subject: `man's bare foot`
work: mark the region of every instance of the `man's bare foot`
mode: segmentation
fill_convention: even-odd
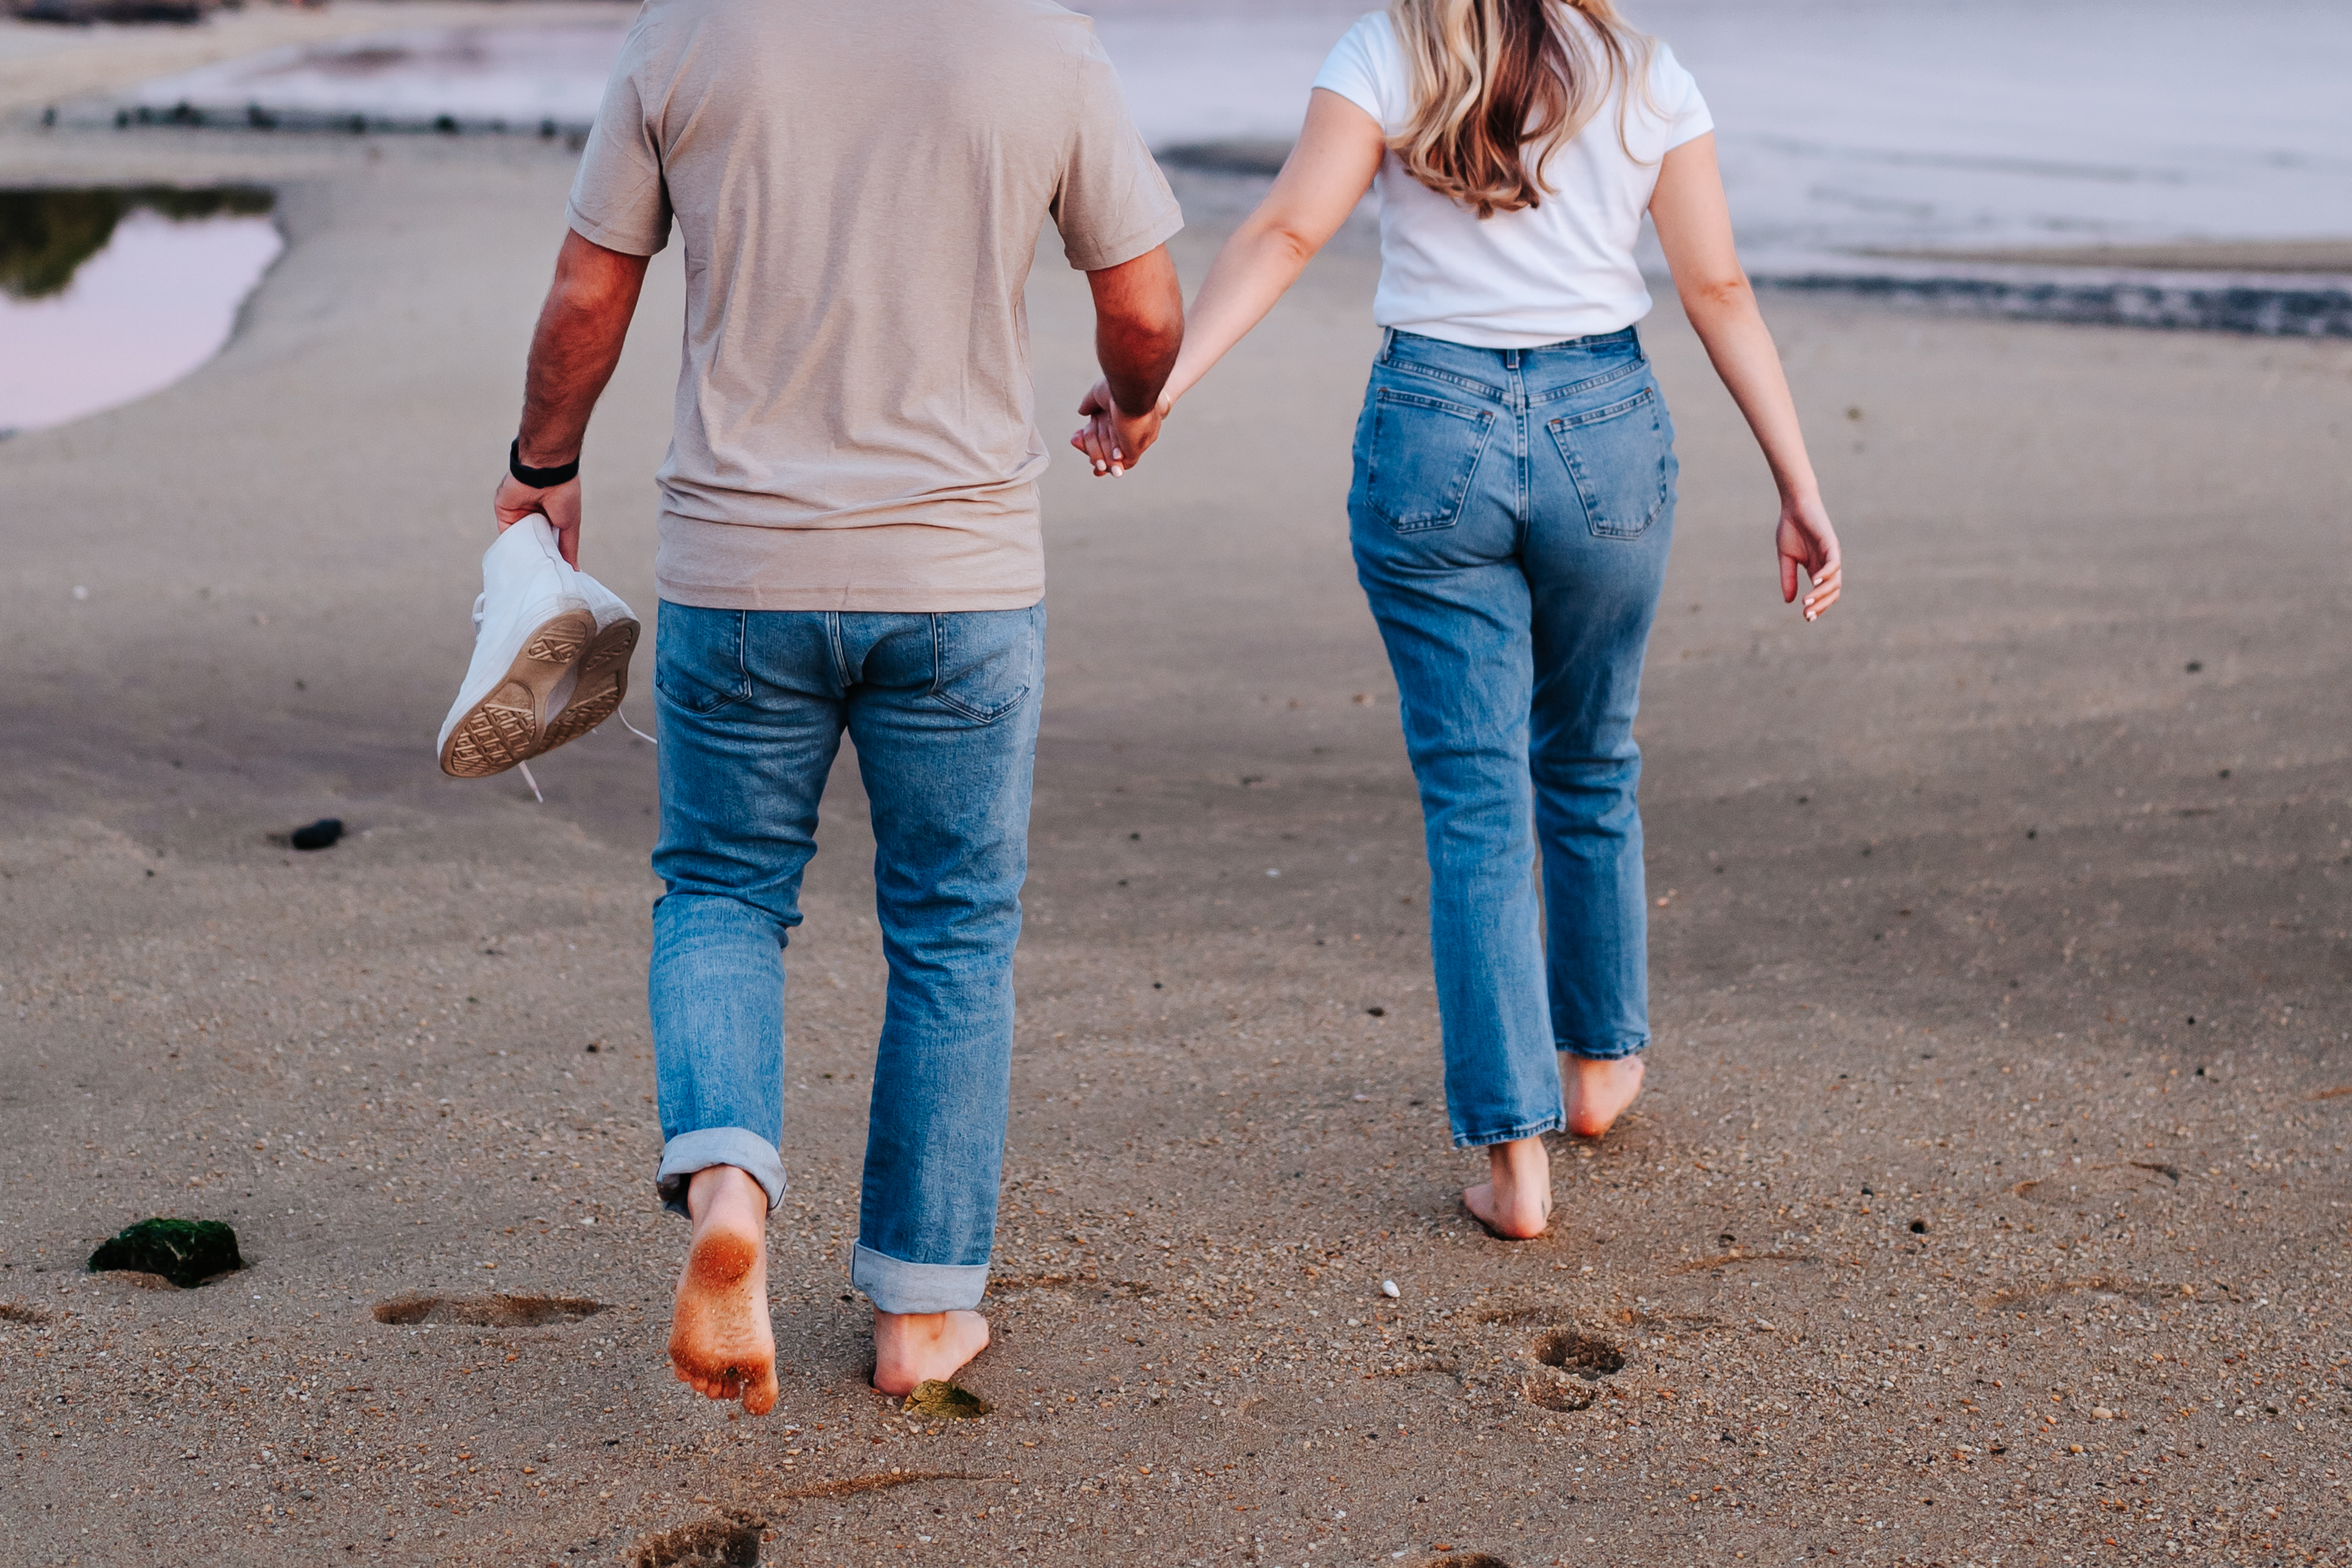
[[[1506,1238],[1527,1239],[1538,1236],[1546,1229],[1551,1206],[1549,1157],[1539,1136],[1489,1146],[1490,1180],[1464,1190],[1464,1205],[1489,1230]]]
[[[677,1289],[668,1352],[676,1376],[713,1400],[740,1399],[745,1412],[763,1415],[778,1400],[773,1340],[765,1280],[766,1193],[751,1175],[733,1166],[712,1166],[691,1177],[687,1199],[694,1227],[688,1258]]]
[[[1640,1056],[1603,1060],[1562,1054],[1565,1110],[1568,1131],[1578,1136],[1595,1139],[1603,1135],[1640,1092],[1645,1069]]]
[[[990,1329],[986,1320],[977,1311],[963,1310],[921,1314],[896,1314],[875,1311],[876,1369],[872,1384],[881,1393],[902,1398],[925,1381],[950,1380],[989,1345]]]

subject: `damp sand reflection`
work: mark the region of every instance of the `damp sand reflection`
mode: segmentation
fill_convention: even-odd
[[[191,190],[164,187],[96,187],[0,190],[0,432],[48,428],[151,395],[178,381],[216,354],[231,335],[239,308],[283,248],[268,191],[242,186]]]

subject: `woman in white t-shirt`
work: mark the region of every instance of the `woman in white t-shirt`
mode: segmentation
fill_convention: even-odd
[[[1637,1094],[1648,1035],[1645,902],[1633,717],[1671,534],[1676,471],[1671,424],[1633,326],[1653,305],[1633,255],[1643,212],[1651,215],[1686,314],[1753,430],[1780,491],[1777,539],[1781,592],[1814,620],[1839,597],[1839,555],[1777,355],[1735,251],[1706,104],[1667,47],[1626,27],[1610,0],[1396,0],[1344,37],[1317,79],[1301,138],[1268,196],[1225,246],[1200,294],[1159,412],[1165,412],[1267,312],[1370,187],[1380,197],[1382,266],[1374,318],[1386,331],[1357,428],[1349,511],[1357,568],[1390,654],[1424,812],[1449,1112],[1456,1146],[1489,1150],[1490,1180],[1465,1191],[1468,1209],[1494,1232],[1519,1238],[1543,1231],[1551,1207],[1545,1131],[1601,1135]],[[1076,441],[1106,474],[1124,467],[1098,388]]]

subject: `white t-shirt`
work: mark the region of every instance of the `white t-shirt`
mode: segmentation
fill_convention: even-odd
[[[1648,96],[1634,92],[1619,135],[1620,83],[1575,138],[1554,153],[1542,172],[1550,191],[1536,207],[1486,218],[1413,179],[1392,152],[1385,158],[1373,184],[1380,204],[1382,268],[1375,301],[1376,323],[1478,348],[1524,348],[1621,330],[1643,317],[1653,306],[1633,253],[1664,153],[1712,130],[1714,123],[1694,79],[1662,43],[1653,47]],[[1391,137],[1405,128],[1412,109],[1411,72],[1389,16],[1375,12],[1364,16],[1335,47],[1314,82],[1367,110]]]

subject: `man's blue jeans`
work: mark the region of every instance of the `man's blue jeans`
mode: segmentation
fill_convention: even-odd
[[[888,968],[886,1014],[875,1067],[853,1283],[886,1312],[929,1312],[976,1306],[987,1282],[1006,1125],[1014,1010],[1013,980],[1043,672],[1044,611],[885,614],[718,611],[662,603],[656,638],[662,821],[654,865],[667,889],[655,907],[649,994],[665,1146],[656,1177],[665,1200],[681,1212],[692,1173],[719,1163],[743,1168],[781,1202],[784,1054],[782,948],[801,918],[797,891],[815,843],[819,800],[845,730],[851,736],[872,810],[877,910]]]
[[[1563,1126],[1558,1051],[1609,1060],[1641,1051],[1649,1040],[1643,838],[1635,795],[1641,759],[1632,733],[1642,669],[1669,548],[1677,471],[1671,423],[1634,331],[1523,350],[1486,350],[1391,331],[1375,365],[1358,429],[1349,510],[1356,562],[1399,683],[1403,727],[1423,803],[1432,881],[1430,911],[1452,1130],[1458,1147],[1485,1147]],[[1542,911],[1533,879],[1540,850]]]

